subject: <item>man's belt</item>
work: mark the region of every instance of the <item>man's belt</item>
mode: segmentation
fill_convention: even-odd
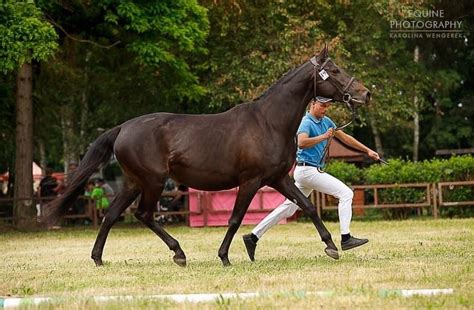
[[[309,166],[319,168],[317,165],[312,164],[305,162],[297,162],[297,164],[295,165],[300,166]]]

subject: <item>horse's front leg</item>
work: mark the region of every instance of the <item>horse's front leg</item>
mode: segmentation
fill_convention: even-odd
[[[239,185],[239,190],[233,210],[231,216],[229,220],[229,226],[224,239],[219,249],[218,254],[224,266],[231,266],[228,256],[230,245],[234,236],[237,231],[250,204],[254,196],[260,187],[261,181],[260,179],[251,179]]]
[[[331,235],[317,214],[316,209],[310,201],[296,186],[288,176],[285,177],[271,186],[273,187],[291,201],[298,205],[311,219],[317,230],[322,240],[327,246],[324,252],[329,256],[334,259],[339,259],[338,250],[333,241]]]

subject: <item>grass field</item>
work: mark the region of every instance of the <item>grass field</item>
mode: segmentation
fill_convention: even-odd
[[[211,228],[193,229],[186,227],[171,227],[167,230],[178,239],[188,258],[188,266],[183,269],[172,262],[172,252],[150,231],[143,227],[117,226],[112,229],[104,253],[105,266],[97,269],[89,256],[97,231],[92,229],[67,228],[57,231],[30,233],[7,232],[0,235],[1,257],[0,296],[30,297],[35,296],[53,296],[62,298],[62,303],[44,304],[39,308],[87,309],[100,308],[116,309],[193,308],[366,308],[474,308],[474,219],[444,220],[425,220],[354,222],[351,227],[356,236],[364,236],[370,239],[369,245],[342,253],[341,260],[335,261],[323,254],[324,246],[310,223],[294,223],[278,226],[268,232],[257,247],[256,262],[250,262],[245,251],[241,236],[251,230],[250,226],[241,227],[230,249],[231,268],[223,268],[216,252],[227,228]],[[200,293],[223,293],[228,292],[257,292],[274,293],[268,296],[250,299],[223,299],[218,302],[194,304],[188,303],[180,304],[167,301],[139,300],[102,303],[94,303],[90,296],[105,295],[146,295]],[[380,297],[377,292],[382,289],[416,289],[420,288],[454,288],[454,294],[428,297]],[[334,296],[301,296],[296,292],[335,290]],[[337,245],[340,241],[337,223],[327,223],[333,235]]]

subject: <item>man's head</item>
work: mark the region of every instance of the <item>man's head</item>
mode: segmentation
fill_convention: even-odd
[[[76,161],[70,161],[68,167],[68,169],[71,173],[71,171],[75,171],[77,169],[78,165]]]
[[[319,96],[317,96],[310,104],[310,112],[313,116],[317,118],[321,118],[325,116],[326,114],[327,109],[330,107],[332,99]]]
[[[45,175],[50,176],[52,176],[54,170],[52,170],[54,169],[50,167],[46,167],[45,170]]]

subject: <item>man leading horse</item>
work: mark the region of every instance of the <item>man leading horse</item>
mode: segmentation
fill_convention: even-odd
[[[369,157],[376,161],[380,159],[378,154],[349,135],[338,129],[332,120],[325,115],[333,99],[317,96],[309,105],[309,111],[302,120],[297,132],[297,143],[298,147],[296,165],[294,173],[295,185],[307,198],[313,190],[331,195],[339,199],[338,212],[340,222],[341,242],[341,247],[343,251],[357,247],[367,243],[369,239],[360,239],[350,235],[350,224],[352,216],[352,207],[353,191],[345,184],[333,176],[323,171],[325,162],[324,160],[329,143],[334,135],[346,144],[367,153]],[[258,240],[262,238],[263,234],[282,220],[291,216],[298,210],[298,206],[288,199],[268,215],[253,229],[251,233],[243,236],[244,241],[250,260],[255,261],[255,251]]]
[[[46,208],[45,220],[50,224],[56,222],[77,198],[89,178],[99,166],[109,161],[113,153],[124,173],[124,186],[112,202],[102,222],[91,256],[97,266],[103,265],[102,256],[108,233],[125,209],[141,194],[141,198],[135,216],[158,236],[174,252],[173,261],[180,266],[186,266],[186,256],[178,241],[166,232],[163,227],[154,221],[153,214],[164,187],[166,178],[170,177],[186,186],[201,190],[221,190],[240,187],[229,222],[228,230],[218,251],[218,255],[224,266],[230,265],[228,254],[230,245],[256,192],[262,187],[267,185],[272,187],[294,202],[309,216],[326,246],[325,253],[335,260],[340,256],[330,234],[317,214],[313,205],[295,185],[287,174],[295,161],[296,147],[295,136],[301,119],[309,102],[316,94],[352,105],[368,103],[371,94],[362,84],[346,73],[331,60],[326,47],[321,53],[298,67],[289,71],[260,97],[251,102],[241,104],[223,113],[207,115],[193,115],[157,113],[137,117],[111,129],[100,136],[90,147],[80,164],[66,192]]]

